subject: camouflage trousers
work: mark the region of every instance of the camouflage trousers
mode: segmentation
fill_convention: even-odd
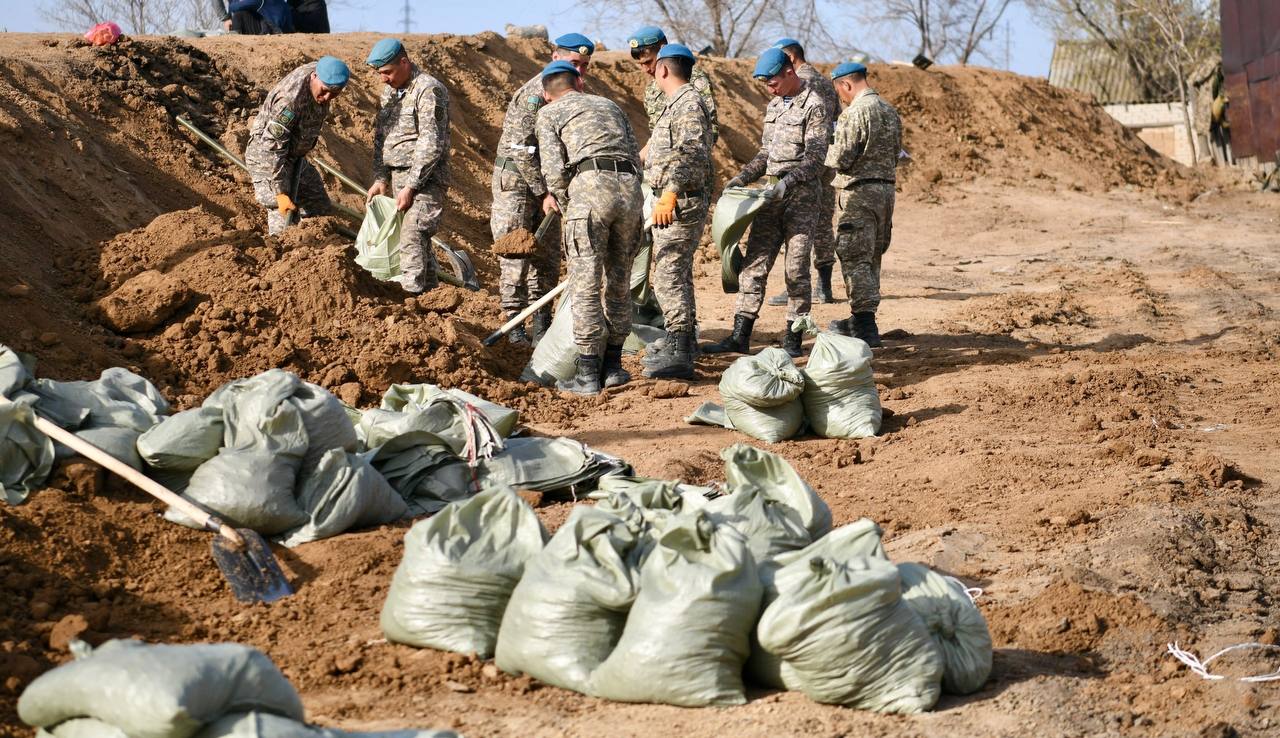
[[[558,283],[560,264],[560,238],[559,223],[554,223],[541,241],[543,253],[533,258],[518,259],[499,257],[499,294],[502,308],[510,316],[519,312],[553,288]],[[530,192],[518,173],[495,167],[491,186],[492,204],[490,224],[494,241],[520,227],[534,233],[542,218],[541,198]]]
[[[693,282],[693,258],[702,236],[708,212],[708,201],[705,195],[697,197],[681,197],[677,200],[675,221],[669,226],[656,226],[651,230],[655,251],[655,260],[652,285],[663,314],[666,330],[670,332],[693,331],[696,325],[696,312]]]
[[[813,237],[821,222],[821,209],[818,182],[811,180],[788,189],[784,198],[766,203],[757,213],[751,225],[739,278],[740,289],[735,313],[753,318],[757,317],[763,302],[765,288],[771,268],[780,251],[785,247],[785,267],[786,289],[788,296],[787,321],[810,312],[811,304],[810,261]]]
[[[569,201],[563,217],[563,242],[568,265],[573,322],[574,341],[581,354],[598,355],[600,343],[621,344],[630,333],[633,309],[630,288],[632,265],[639,247],[643,218],[643,198],[640,188],[640,177],[634,174],[603,171],[590,171],[577,174],[568,189]]]
[[[298,173],[297,185],[294,193],[289,193],[299,211],[295,218],[326,214],[331,211],[332,205],[318,171],[304,159],[286,163],[286,171],[291,177],[296,170]],[[247,163],[250,168],[256,202],[267,208],[268,234],[279,235],[286,227],[285,218],[278,211],[275,186],[268,180],[269,172],[261,165],[256,166],[251,152],[246,152]],[[294,169],[300,165],[300,170]]]
[[[838,224],[836,234],[836,252],[839,258],[852,313],[875,312],[880,302],[880,277],[882,256],[890,245],[895,197],[895,186],[891,183],[872,182],[856,185],[840,192]]]
[[[438,285],[437,265],[431,240],[439,228],[447,186],[431,178],[424,189],[416,193],[409,209],[405,212],[400,235],[400,264],[401,274],[397,279],[407,292],[418,293],[432,289]],[[392,168],[388,196],[394,198],[409,182],[409,168]]]
[[[820,268],[833,265],[836,260],[834,249],[834,240],[833,233],[836,198],[835,188],[829,184],[824,182],[817,183],[820,193],[820,203],[822,210],[819,216],[813,240],[812,249],[814,265]]]

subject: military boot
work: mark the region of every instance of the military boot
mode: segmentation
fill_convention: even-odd
[[[860,312],[853,315],[853,331],[855,336],[867,343],[870,347],[875,348],[883,345],[879,334],[874,312]]]
[[[507,333],[507,340],[511,345],[520,346],[530,345],[530,340],[523,325],[518,325]]]
[[[706,354],[734,353],[745,354],[749,353],[750,341],[755,319],[741,314],[736,314],[734,320],[734,326],[732,334],[719,342],[704,344],[701,351]]]
[[[802,334],[792,330],[793,321],[787,321],[781,342],[782,347],[793,359],[803,356],[802,341]]]
[[[828,304],[834,302],[832,291],[832,281],[833,265],[826,265],[817,268],[818,276],[817,284],[815,285],[812,298],[814,303]]]
[[[690,330],[667,334],[667,350],[660,354],[656,363],[648,364],[644,372],[644,376],[652,378],[672,378],[691,379],[695,377],[693,352],[695,345],[694,333]]]
[[[629,372],[622,367],[622,358],[623,344],[606,346],[601,374],[603,382],[603,386],[607,388],[619,386],[628,383],[631,379]]]
[[[662,365],[666,362],[666,356],[671,353],[673,346],[673,334],[669,333],[667,335],[654,341],[646,346],[645,354],[642,358],[642,364],[647,367]]]
[[[832,320],[828,325],[827,331],[833,333],[844,336],[850,337],[854,336],[851,325],[853,319],[852,318]]]
[[[552,321],[552,310],[550,305],[546,305],[535,312],[532,317],[531,323],[532,343],[536,346],[549,329]]]
[[[575,362],[576,370],[575,376],[567,380],[560,380],[556,382],[557,389],[580,395],[596,395],[601,391],[600,372],[600,364],[597,356],[585,354],[579,354]]]

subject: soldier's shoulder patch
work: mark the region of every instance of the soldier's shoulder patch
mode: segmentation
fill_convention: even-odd
[[[543,97],[536,95],[530,95],[526,100],[527,106],[529,110],[537,110],[546,103]]]

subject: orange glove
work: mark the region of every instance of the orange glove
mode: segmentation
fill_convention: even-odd
[[[294,211],[298,208],[287,194],[277,194],[276,196],[278,211],[281,216],[287,218],[290,211]]]
[[[674,221],[677,196],[676,192],[666,191],[661,196],[655,205],[653,213],[653,218],[655,226],[665,226],[669,225]]]

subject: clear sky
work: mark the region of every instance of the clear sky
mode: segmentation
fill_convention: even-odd
[[[501,31],[507,23],[522,25],[541,23],[547,25],[553,35],[586,28],[586,17],[574,0],[526,0],[517,3],[493,0],[464,0],[457,2],[410,0],[412,31],[423,33],[441,32],[472,33],[484,30]],[[1052,47],[1051,35],[1040,28],[1020,5],[1016,5],[1006,14],[1007,26],[1003,23],[992,49],[998,67],[1004,67],[1005,38],[1008,39],[1009,69],[1026,75],[1047,76]],[[329,9],[333,31],[400,31],[403,0],[340,0]],[[39,14],[37,3],[18,0],[3,0],[0,27],[10,31],[52,31]],[[909,57],[900,40],[877,49],[873,39],[863,39],[866,51],[887,58]],[[611,48],[621,48],[629,28],[600,29],[590,35],[603,39]],[[635,26],[643,25],[647,19],[637,18]]]

